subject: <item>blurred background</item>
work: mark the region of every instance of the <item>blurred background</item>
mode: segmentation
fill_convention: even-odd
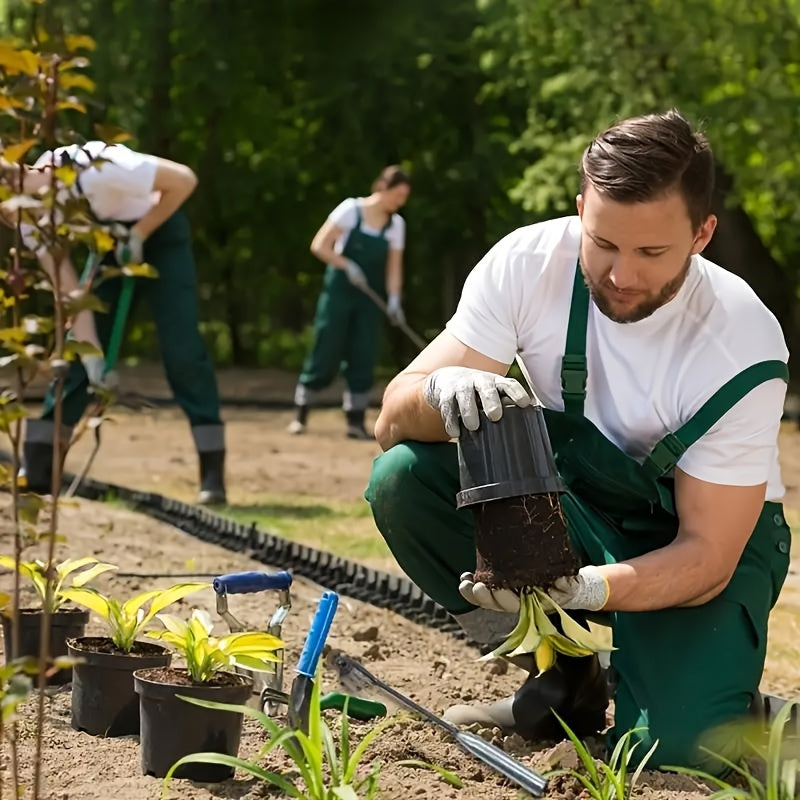
[[[46,5],[1,0],[2,35],[27,30],[38,19],[96,39],[89,75],[97,84],[86,116],[76,115],[75,128],[88,138],[97,138],[97,125],[124,128],[134,135],[129,145],[191,165],[201,181],[187,208],[193,224],[202,300],[203,332],[218,364],[298,370],[307,349],[314,306],[324,268],[308,251],[310,240],[329,212],[343,197],[368,194],[372,180],[385,164],[400,163],[412,173],[413,192],[403,214],[407,222],[405,306],[410,326],[430,339],[454,311],[465,276],[492,243],[519,225],[573,213],[579,155],[595,133],[626,116],[677,107],[706,131],[718,160],[718,232],[706,255],[746,278],[780,320],[792,350],[800,343],[800,158],[800,0],[317,0],[50,0]],[[394,328],[386,335],[380,365],[385,376],[404,366],[417,350]],[[142,313],[126,343],[126,357],[147,360],[156,356],[153,326]]]

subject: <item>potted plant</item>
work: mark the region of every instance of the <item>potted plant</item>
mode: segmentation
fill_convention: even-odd
[[[71,723],[74,728],[95,735],[115,736],[139,734],[139,705],[133,682],[134,670],[170,665],[171,653],[166,647],[136,639],[155,615],[174,602],[211,585],[207,583],[183,583],[167,588],[144,592],[124,602],[105,596],[95,589],[86,587],[74,587],[63,591],[68,599],[99,615],[107,628],[108,636],[77,636],[67,640],[68,654],[76,659],[73,668],[72,705]]]
[[[163,641],[174,648],[185,660],[186,668],[161,667],[137,670],[134,674],[135,690],[140,698],[141,731],[140,736],[142,772],[163,778],[178,759],[195,752],[208,751],[237,756],[243,719],[241,713],[203,707],[184,702],[183,697],[240,705],[246,702],[252,691],[252,678],[224,669],[239,667],[262,672],[271,670],[278,659],[274,652],[285,647],[280,639],[265,632],[236,632],[218,638],[211,635],[213,624],[209,613],[195,608],[188,623],[173,615],[161,614],[156,616],[164,624],[164,630],[148,631],[145,635]],[[230,766],[215,764],[187,764],[176,772],[176,776],[206,782],[218,782],[232,776],[233,770]]]
[[[15,647],[12,632],[12,618],[5,612],[1,617],[7,662],[21,656],[35,656],[39,654],[42,622],[45,611],[50,615],[49,653],[52,660],[66,657],[68,653],[66,642],[67,638],[83,635],[89,616],[87,610],[66,606],[70,599],[65,592],[71,587],[82,587],[103,573],[117,569],[114,565],[97,561],[91,557],[65,560],[53,566],[53,573],[50,577],[52,586],[48,592],[48,573],[47,564],[40,560],[16,562],[14,558],[2,554],[0,558],[0,566],[17,571],[20,576],[29,579],[40,601],[40,606],[36,608],[20,608],[19,613],[19,648]],[[71,681],[73,671],[68,668],[56,669],[48,676],[48,683],[61,684]]]

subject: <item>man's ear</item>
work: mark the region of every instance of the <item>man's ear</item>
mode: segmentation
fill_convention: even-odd
[[[697,254],[702,252],[708,244],[713,236],[717,225],[717,217],[711,213],[702,224],[695,237],[692,248],[691,255]]]

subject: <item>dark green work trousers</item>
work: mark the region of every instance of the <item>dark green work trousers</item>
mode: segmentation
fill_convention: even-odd
[[[213,365],[199,331],[196,267],[191,247],[191,237],[188,219],[182,210],[178,210],[147,239],[144,245],[144,260],[159,270],[157,279],[141,278],[136,280],[134,303],[143,297],[149,307],[156,325],[157,337],[167,379],[176,401],[188,418],[191,426],[220,425],[220,403]],[[91,399],[86,373],[78,362],[72,362],[64,386],[63,421],[65,426],[73,426],[78,422]],[[108,312],[95,314],[99,338],[104,350],[108,347],[122,283],[122,278],[113,278],[100,284],[93,293],[108,306]],[[52,420],[54,398],[51,388],[45,400],[44,420]]]

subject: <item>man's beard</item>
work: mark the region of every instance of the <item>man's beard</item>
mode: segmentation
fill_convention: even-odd
[[[608,299],[608,294],[613,294],[613,290],[603,288],[592,282],[585,270],[583,272],[584,279],[594,303],[603,314],[614,322],[623,323],[638,322],[648,317],[674,297],[685,282],[691,262],[691,257],[689,257],[680,273],[674,278],[662,286],[658,292],[649,296],[632,309],[624,313],[620,313],[614,310],[613,302]]]

